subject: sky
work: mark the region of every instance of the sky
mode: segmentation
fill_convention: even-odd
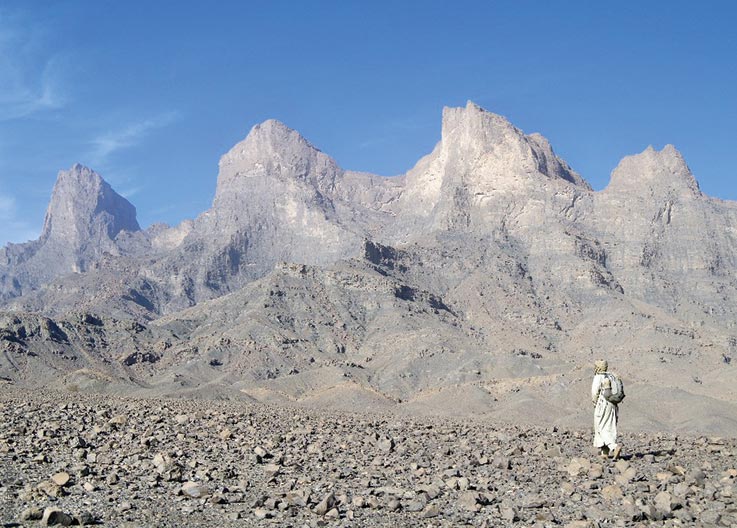
[[[214,195],[219,157],[247,135],[251,127],[269,118],[280,119],[346,168],[389,176],[404,173],[439,140],[442,108],[472,101],[507,118],[526,133],[539,132],[548,138],[556,152],[599,191],[622,157],[671,143],[681,151],[706,195],[737,201],[737,182],[734,158],[737,122],[737,1],[650,1],[646,2],[534,1],[265,1],[82,1],[0,0],[0,245],[38,238],[57,172],[78,162],[93,168],[137,207],[139,222],[144,228],[159,221],[174,225],[207,210]]]

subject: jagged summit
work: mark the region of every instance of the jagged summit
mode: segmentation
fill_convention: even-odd
[[[451,135],[460,131],[467,136],[481,138],[486,137],[487,139],[494,134],[512,133],[519,132],[505,117],[488,111],[469,100],[465,107],[444,107],[442,114],[442,140],[451,139]]]
[[[59,172],[45,216],[43,228],[39,239],[3,249],[0,261],[0,302],[17,297],[37,289],[55,278],[74,272],[83,272],[105,255],[119,255],[134,251],[147,245],[136,246],[144,237],[137,222],[135,207],[117,193],[95,171],[81,164],[75,164],[68,170]]]
[[[442,114],[442,125],[441,140],[443,144],[450,143],[464,146],[469,149],[483,150],[510,137],[520,137],[524,135],[520,130],[515,127],[504,117],[485,110],[475,103],[468,101],[466,107],[444,107]]]
[[[589,184],[554,153],[547,139],[538,133],[527,135],[504,117],[486,110],[469,100],[465,107],[447,107],[443,109],[441,142],[442,148],[448,158],[459,160],[463,166],[470,165],[477,167],[485,165],[490,169],[486,172],[513,174],[530,174],[537,173],[549,178],[561,179],[573,184],[589,189]]]
[[[611,174],[611,180],[605,191],[610,192],[636,192],[645,188],[655,192],[661,191],[676,190],[688,195],[701,195],[699,185],[682,155],[673,145],[669,144],[659,151],[649,146],[641,153],[624,157]]]
[[[337,174],[343,173],[336,162],[311,144],[299,133],[277,120],[271,119],[253,127],[246,138],[237,144],[221,157],[219,164],[219,173],[214,204],[216,208],[228,203],[245,192],[248,193],[254,179],[273,181],[308,181],[316,187],[331,186]]]
[[[221,171],[230,172],[234,170],[247,170],[254,164],[262,162],[272,162],[293,163],[302,158],[308,158],[321,154],[326,157],[322,152],[305,139],[300,133],[275,119],[270,119],[252,127],[246,138],[235,145],[225,154],[221,158],[219,164]]]
[[[97,173],[91,169],[80,164],[75,164],[67,171],[60,171],[47,210],[40,240],[44,242],[56,240],[73,247],[80,247],[90,242],[102,239],[113,239],[122,231],[139,231],[140,227],[137,221],[135,207],[123,197],[116,193],[108,183]]]

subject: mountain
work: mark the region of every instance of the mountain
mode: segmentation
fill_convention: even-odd
[[[326,264],[355,253],[366,234],[367,229],[344,214],[348,207],[338,193],[342,190],[345,173],[332,159],[307,142],[301,135],[276,121],[271,120],[254,127],[245,139],[222,156],[214,201],[211,208],[196,219],[186,237],[166,258],[151,267],[150,273],[155,276],[177,276],[176,290],[163,307],[163,311],[172,311],[231,291],[270,272],[278,261],[293,261],[314,264]]]
[[[60,171],[47,210],[41,235],[38,240],[23,244],[10,244],[0,250],[0,300],[7,300],[34,290],[55,278],[71,273],[82,273],[106,255],[122,255],[135,250],[140,229],[136,216],[135,207],[117,193],[96,172],[82,165],[76,164],[67,171]]]
[[[465,231],[476,229],[487,230],[489,223],[500,225],[508,215],[507,207],[515,207],[517,202],[532,199],[556,199],[552,188],[568,194],[575,190],[590,191],[588,184],[563,161],[556,157],[547,141],[538,134],[527,136],[502,117],[485,111],[470,101],[465,108],[446,108],[443,113],[441,140],[432,152],[407,173],[405,190],[398,205],[399,213],[411,220],[403,235],[408,238],[416,237],[418,232],[458,230]]]
[[[737,354],[737,204],[704,196],[681,154],[671,146],[626,157],[612,173],[610,185],[598,193],[556,154],[544,136],[524,133],[505,119],[469,102],[465,107],[444,109],[439,143],[406,174],[390,178],[345,170],[295,131],[272,119],[256,126],[222,158],[212,207],[175,228],[159,224],[140,231],[133,207],[91,171],[78,165],[60,174],[40,240],[3,249],[0,276],[7,313],[0,329],[0,376],[19,384],[41,384],[147,395],[213,395],[301,405],[388,409],[413,413],[469,413],[551,423],[581,423],[593,360],[606,356],[627,382],[629,421],[638,427],[737,432],[737,409],[732,358]],[[665,410],[672,397],[689,403],[677,413]],[[709,406],[721,409],[719,417],[702,413]]]
[[[42,245],[66,245],[68,255],[77,255],[79,260],[85,257],[84,253],[98,251],[101,245],[105,250],[121,231],[138,232],[140,228],[136,219],[136,209],[126,199],[116,193],[97,173],[86,167],[76,164],[68,171],[61,171],[58,176],[47,211],[40,240]],[[84,265],[80,265],[76,271],[84,271]]]
[[[648,147],[642,154],[626,157],[612,173],[611,182],[605,190],[595,196],[593,225],[597,236],[609,242],[609,267],[622,278],[622,284],[633,294],[673,311],[683,310],[691,302],[695,311],[709,313],[717,310],[726,318],[737,312],[735,272],[737,268],[737,234],[733,227],[737,222],[737,204],[713,199],[702,194],[696,181],[681,154],[669,144],[661,152]]]

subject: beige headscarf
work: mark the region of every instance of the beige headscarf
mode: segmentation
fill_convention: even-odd
[[[599,360],[595,362],[595,374],[601,374],[607,372],[608,366],[608,364],[606,360]]]

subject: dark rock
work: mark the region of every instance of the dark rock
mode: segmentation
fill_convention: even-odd
[[[58,525],[65,526],[69,526],[73,524],[74,520],[72,516],[57,508],[51,507],[46,507],[41,520],[42,525],[49,526]]]

